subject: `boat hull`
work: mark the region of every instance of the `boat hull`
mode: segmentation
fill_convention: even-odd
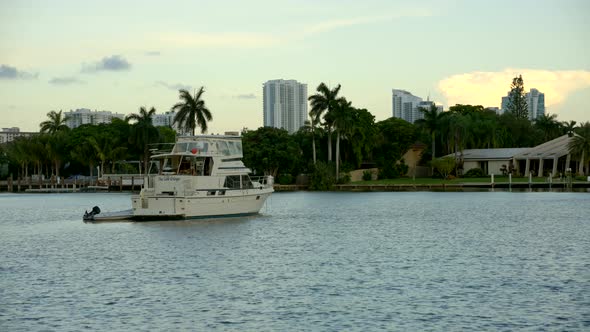
[[[233,193],[228,192],[225,196],[207,196],[207,192],[189,196],[166,195],[148,196],[134,195],[132,198],[132,215],[133,220],[182,219],[191,219],[221,217],[242,216],[258,214],[267,199],[271,194],[271,190],[257,190],[251,189]]]

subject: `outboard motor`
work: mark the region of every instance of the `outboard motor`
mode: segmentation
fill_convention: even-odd
[[[92,221],[94,220],[94,216],[100,214],[100,209],[98,206],[94,206],[90,212],[87,211],[86,210],[82,220],[87,221]]]

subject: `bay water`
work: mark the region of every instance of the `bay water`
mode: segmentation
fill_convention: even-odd
[[[438,192],[329,193],[295,192],[273,194],[258,216],[244,218],[136,223],[132,222],[91,224],[82,223],[82,213],[97,204],[104,212],[130,209],[129,193],[65,194],[0,194],[0,331],[125,331],[129,330],[250,331],[573,331],[590,331],[590,193]]]

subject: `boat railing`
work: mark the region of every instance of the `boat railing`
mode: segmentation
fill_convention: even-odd
[[[260,184],[264,187],[272,187],[274,183],[274,177],[270,175],[265,175],[267,176],[251,176],[250,178],[252,182],[256,182]]]

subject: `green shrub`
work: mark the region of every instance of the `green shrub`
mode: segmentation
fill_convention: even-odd
[[[282,185],[286,185],[293,184],[294,180],[294,177],[290,174],[279,174],[277,178],[277,183]]]
[[[388,163],[383,167],[379,169],[378,178],[381,179],[393,179],[398,178],[405,175],[408,171],[408,167],[405,163],[403,158],[396,162],[392,162]]]
[[[334,169],[334,165],[318,161],[315,165],[309,179],[309,190],[330,190],[332,186],[335,182]]]
[[[443,179],[447,179],[455,167],[456,163],[456,160],[452,157],[441,157],[443,158],[439,158],[432,160],[431,164],[437,171],[442,177]]]
[[[472,169],[471,169],[464,174],[463,177],[468,178],[474,178],[485,177],[487,176],[481,168],[474,168]]]
[[[363,175],[362,178],[364,181],[368,181],[372,180],[372,172],[368,170],[364,170],[366,171],[363,171]]]
[[[345,184],[350,183],[351,179],[351,177],[349,173],[348,173],[341,175],[339,179],[337,181],[338,184]]]

